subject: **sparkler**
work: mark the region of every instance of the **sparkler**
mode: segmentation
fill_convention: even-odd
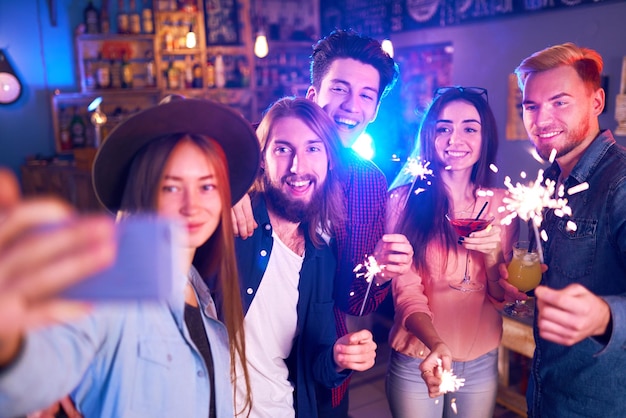
[[[439,388],[440,392],[445,393],[451,392],[455,392],[463,386],[465,382],[465,378],[458,378],[454,373],[453,375],[453,370],[442,370],[442,364],[440,359],[437,359],[438,367],[441,372],[441,382]]]
[[[362,263],[358,264],[354,269],[353,272],[357,272],[361,270],[365,271],[356,274],[356,277],[364,277],[368,284],[365,295],[359,314],[359,316],[362,316],[365,306],[373,281],[375,275],[381,273],[386,266],[387,265],[379,265],[377,261],[374,256],[370,255],[371,256],[366,256],[366,260]]]
[[[553,209],[556,216],[562,217],[566,215],[571,216],[573,212],[568,204],[568,199],[564,197],[565,193],[563,185],[557,187],[556,181],[549,179],[544,179],[544,170],[539,170],[536,180],[528,186],[517,183],[514,187],[509,176],[506,177],[504,183],[510,194],[502,199],[505,206],[498,207],[498,212],[510,212],[502,219],[501,224],[509,224],[516,216],[525,221],[531,221],[537,244],[537,248],[541,262],[544,263],[540,239],[547,242],[547,234],[543,230],[539,233],[538,227],[543,223],[543,209]],[[588,183],[583,183],[567,190],[567,194],[571,195],[589,189]],[[576,230],[576,224],[570,220],[567,224],[567,230]]]
[[[407,159],[407,163],[403,171],[405,174],[409,174],[413,179],[402,206],[403,210],[405,208],[411,193],[419,194],[426,189],[421,188],[417,188],[414,192],[413,189],[418,179],[418,178],[424,181],[427,180],[427,176],[433,176],[433,171],[429,168],[430,162],[426,161],[423,162],[419,159],[410,157]],[[427,181],[426,184],[431,185],[430,181]]]

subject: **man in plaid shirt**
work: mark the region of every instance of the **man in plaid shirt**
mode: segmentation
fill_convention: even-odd
[[[333,235],[329,240],[337,258],[337,269],[334,288],[336,329],[338,338],[348,333],[345,314],[364,315],[373,312],[384,299],[389,291],[388,280],[410,269],[413,252],[411,245],[403,235],[395,234],[384,235],[387,184],[384,174],[374,163],[359,156],[350,148],[359,136],[376,117],[381,99],[393,88],[398,76],[398,67],[390,56],[382,50],[381,43],[371,38],[362,36],[352,31],[336,30],[314,46],[311,64],[311,85],[307,92],[307,98],[315,102],[329,114],[337,126],[347,160],[346,175],[341,180],[345,197],[345,220],[332,227]],[[318,388],[318,409],[320,417],[348,417],[347,379],[342,386],[332,389]],[[249,200],[245,198],[233,208],[236,232],[243,238],[251,235],[257,225],[252,216]],[[368,284],[362,277],[357,278],[353,270],[359,264],[364,262],[366,255],[374,255],[379,264],[386,266],[383,272],[375,276],[365,302]]]

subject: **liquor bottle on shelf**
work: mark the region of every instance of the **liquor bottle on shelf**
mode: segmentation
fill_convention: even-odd
[[[123,49],[122,54],[122,63],[121,70],[122,74],[121,85],[122,88],[133,88],[133,80],[134,76],[132,66],[129,60],[129,52]]]
[[[155,66],[153,58],[153,54],[150,50],[146,52],[146,58],[148,61],[146,64],[146,74],[145,87],[153,87],[156,85],[155,70],[154,66]]]
[[[134,34],[141,34],[141,16],[138,9],[136,7],[136,0],[129,0],[130,13],[129,18],[129,33]]]
[[[193,71],[192,88],[203,88],[202,67],[198,60],[194,60],[193,67]]]
[[[167,51],[172,51],[174,48],[174,36],[171,29],[170,27],[166,28],[163,36],[164,48]]]
[[[70,122],[70,137],[73,148],[81,148],[85,147],[86,143],[86,127],[85,123],[83,119],[78,112],[77,108],[75,105],[73,109],[73,114],[72,118]]]
[[[70,132],[70,128],[71,118],[66,107],[59,107],[59,138],[60,142],[59,146],[61,151],[68,151],[72,149],[72,145]]]
[[[100,33],[99,15],[98,11],[93,4],[93,1],[90,0],[84,10],[84,18],[86,30],[86,34],[95,34]]]
[[[143,33],[150,34],[154,33],[154,28],[152,8],[146,0],[143,5],[142,14],[142,21]]]
[[[105,34],[109,34],[110,32],[110,24],[108,8],[108,0],[102,0],[100,19],[100,23],[101,33]]]
[[[218,54],[215,58],[215,86],[218,88],[224,88],[226,84],[225,69],[224,60],[222,55]]]
[[[110,68],[110,88],[114,89],[118,89],[122,87],[122,65],[121,60],[117,58],[116,54],[112,53],[111,55]]]
[[[166,73],[168,89],[173,90],[178,90],[180,87],[180,73],[178,68],[174,64],[173,59],[170,63]]]
[[[207,76],[206,81],[207,79],[207,87],[210,88],[214,88],[216,87],[215,82],[215,67],[212,61],[211,60],[207,60],[206,66]]]
[[[105,58],[104,60],[100,52],[98,59],[98,63],[96,73],[96,89],[106,89],[110,87],[111,78],[110,71],[110,65]]]
[[[130,30],[129,23],[129,17],[128,13],[126,13],[125,9],[124,0],[118,0],[117,28],[117,32],[120,34],[128,34]]]
[[[96,88],[96,80],[95,67],[94,63],[92,59],[87,59],[89,60],[84,61],[84,78],[85,86],[86,90],[91,91]]]
[[[192,87],[193,81],[193,67],[192,63],[191,58],[188,54],[185,58],[184,79],[184,88],[189,89]]]

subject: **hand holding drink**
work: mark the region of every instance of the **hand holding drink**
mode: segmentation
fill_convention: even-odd
[[[514,244],[513,249],[513,257],[508,267],[508,282],[522,292],[527,292],[537,287],[540,283],[542,274],[539,255],[535,250],[529,249],[529,241],[519,241]],[[514,304],[510,304],[505,307],[505,311],[510,315],[514,316],[525,317],[532,315],[532,310],[522,301],[518,300]]]
[[[469,237],[471,233],[483,230],[487,228],[492,223],[495,218],[493,215],[485,215],[483,214],[488,202],[486,202],[476,216],[473,212],[463,211],[447,213],[446,217],[457,234],[463,237]],[[476,280],[472,280],[469,274],[469,249],[466,254],[464,277],[459,281],[454,281],[450,282],[450,287],[461,291],[468,292],[479,291],[483,289],[484,285]]]

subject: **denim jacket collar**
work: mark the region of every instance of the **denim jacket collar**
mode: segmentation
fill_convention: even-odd
[[[569,176],[576,180],[578,184],[585,182],[591,175],[610,147],[616,143],[616,142],[610,130],[603,130],[587,148],[573,169]],[[557,179],[561,171],[556,160],[546,172],[546,177],[555,180]]]

